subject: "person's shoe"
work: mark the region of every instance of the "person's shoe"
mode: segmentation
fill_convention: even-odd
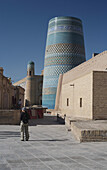
[[[21,139],[21,141],[24,141],[24,139]]]
[[[25,140],[28,141],[28,139]]]

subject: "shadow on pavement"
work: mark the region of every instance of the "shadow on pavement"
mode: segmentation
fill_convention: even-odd
[[[31,141],[50,141],[54,142],[55,141],[67,141],[69,139],[54,139],[50,140],[46,139],[48,140],[28,140]]]
[[[29,126],[33,126],[42,125],[58,125],[62,124],[57,121],[57,116],[44,116],[44,118],[40,119],[30,119],[29,122]]]
[[[8,131],[0,131],[0,139],[3,139],[15,137],[20,137],[20,132]]]

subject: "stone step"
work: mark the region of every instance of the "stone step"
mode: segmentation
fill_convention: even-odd
[[[71,130],[78,141],[79,140],[81,142],[103,142],[107,141],[107,120],[101,121],[103,120],[99,120],[97,121],[82,121],[72,122],[71,125]]]

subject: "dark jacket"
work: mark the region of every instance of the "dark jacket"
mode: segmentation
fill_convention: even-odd
[[[27,122],[25,123],[28,123],[28,121],[30,118],[29,114],[26,112],[21,112],[20,118],[21,119],[19,120],[24,122],[24,116],[26,113],[26,118]]]

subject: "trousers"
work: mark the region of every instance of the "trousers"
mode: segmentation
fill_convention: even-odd
[[[23,139],[28,140],[29,138],[29,133],[28,128],[28,124],[29,123],[25,124],[21,121],[20,125],[21,131],[21,140],[25,140]]]

